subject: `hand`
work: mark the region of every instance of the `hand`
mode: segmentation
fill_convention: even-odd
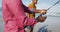
[[[39,12],[42,14],[46,14],[47,12],[47,10],[43,9]]]
[[[31,26],[27,26],[25,29],[26,32],[30,32],[31,30]]]
[[[47,16],[45,17],[39,16],[36,18],[37,22],[44,22],[46,20]]]

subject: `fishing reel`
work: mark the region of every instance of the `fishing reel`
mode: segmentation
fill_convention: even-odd
[[[40,14],[37,18],[36,16],[36,20],[39,22],[44,22],[47,17],[46,15],[42,14]]]

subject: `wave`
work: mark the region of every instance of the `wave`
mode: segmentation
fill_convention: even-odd
[[[46,14],[46,16],[51,17],[60,17],[60,13],[57,13],[53,14]],[[40,15],[38,14],[36,14],[36,17]]]
[[[60,15],[46,15],[49,17],[60,17]]]

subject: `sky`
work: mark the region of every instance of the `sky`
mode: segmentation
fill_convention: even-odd
[[[0,0],[0,8],[2,5],[2,0]]]
[[[59,0],[38,0],[38,4],[36,5],[37,9],[47,9],[53,5],[54,3],[58,1]],[[52,14],[56,15],[56,13],[60,13],[60,3],[58,3],[58,4],[51,8],[48,12],[48,14]],[[28,7],[28,3],[29,4],[33,1],[31,0],[22,0],[22,1],[26,7],[27,5]],[[0,0],[0,7],[2,7],[2,0]]]

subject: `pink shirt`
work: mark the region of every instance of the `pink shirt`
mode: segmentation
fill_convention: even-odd
[[[9,32],[10,31],[10,32],[17,32],[17,28],[20,28],[20,32],[22,32],[22,31],[24,32],[23,30],[24,30],[24,27],[28,25],[33,26],[36,23],[36,20],[35,19],[28,18],[26,17],[25,12],[27,12],[30,13],[30,11],[28,10],[28,8],[23,5],[22,0],[2,0],[2,14],[3,14],[3,18],[5,23],[5,32],[7,32],[8,31]],[[11,23],[13,23],[12,25]],[[15,23],[16,25],[14,25]],[[9,29],[7,27],[9,27]],[[16,24],[17,23],[17,24]],[[10,25],[11,25],[11,26]],[[15,27],[14,27],[15,26]],[[15,28],[16,28],[16,29]],[[9,30],[10,29],[10,30]]]

